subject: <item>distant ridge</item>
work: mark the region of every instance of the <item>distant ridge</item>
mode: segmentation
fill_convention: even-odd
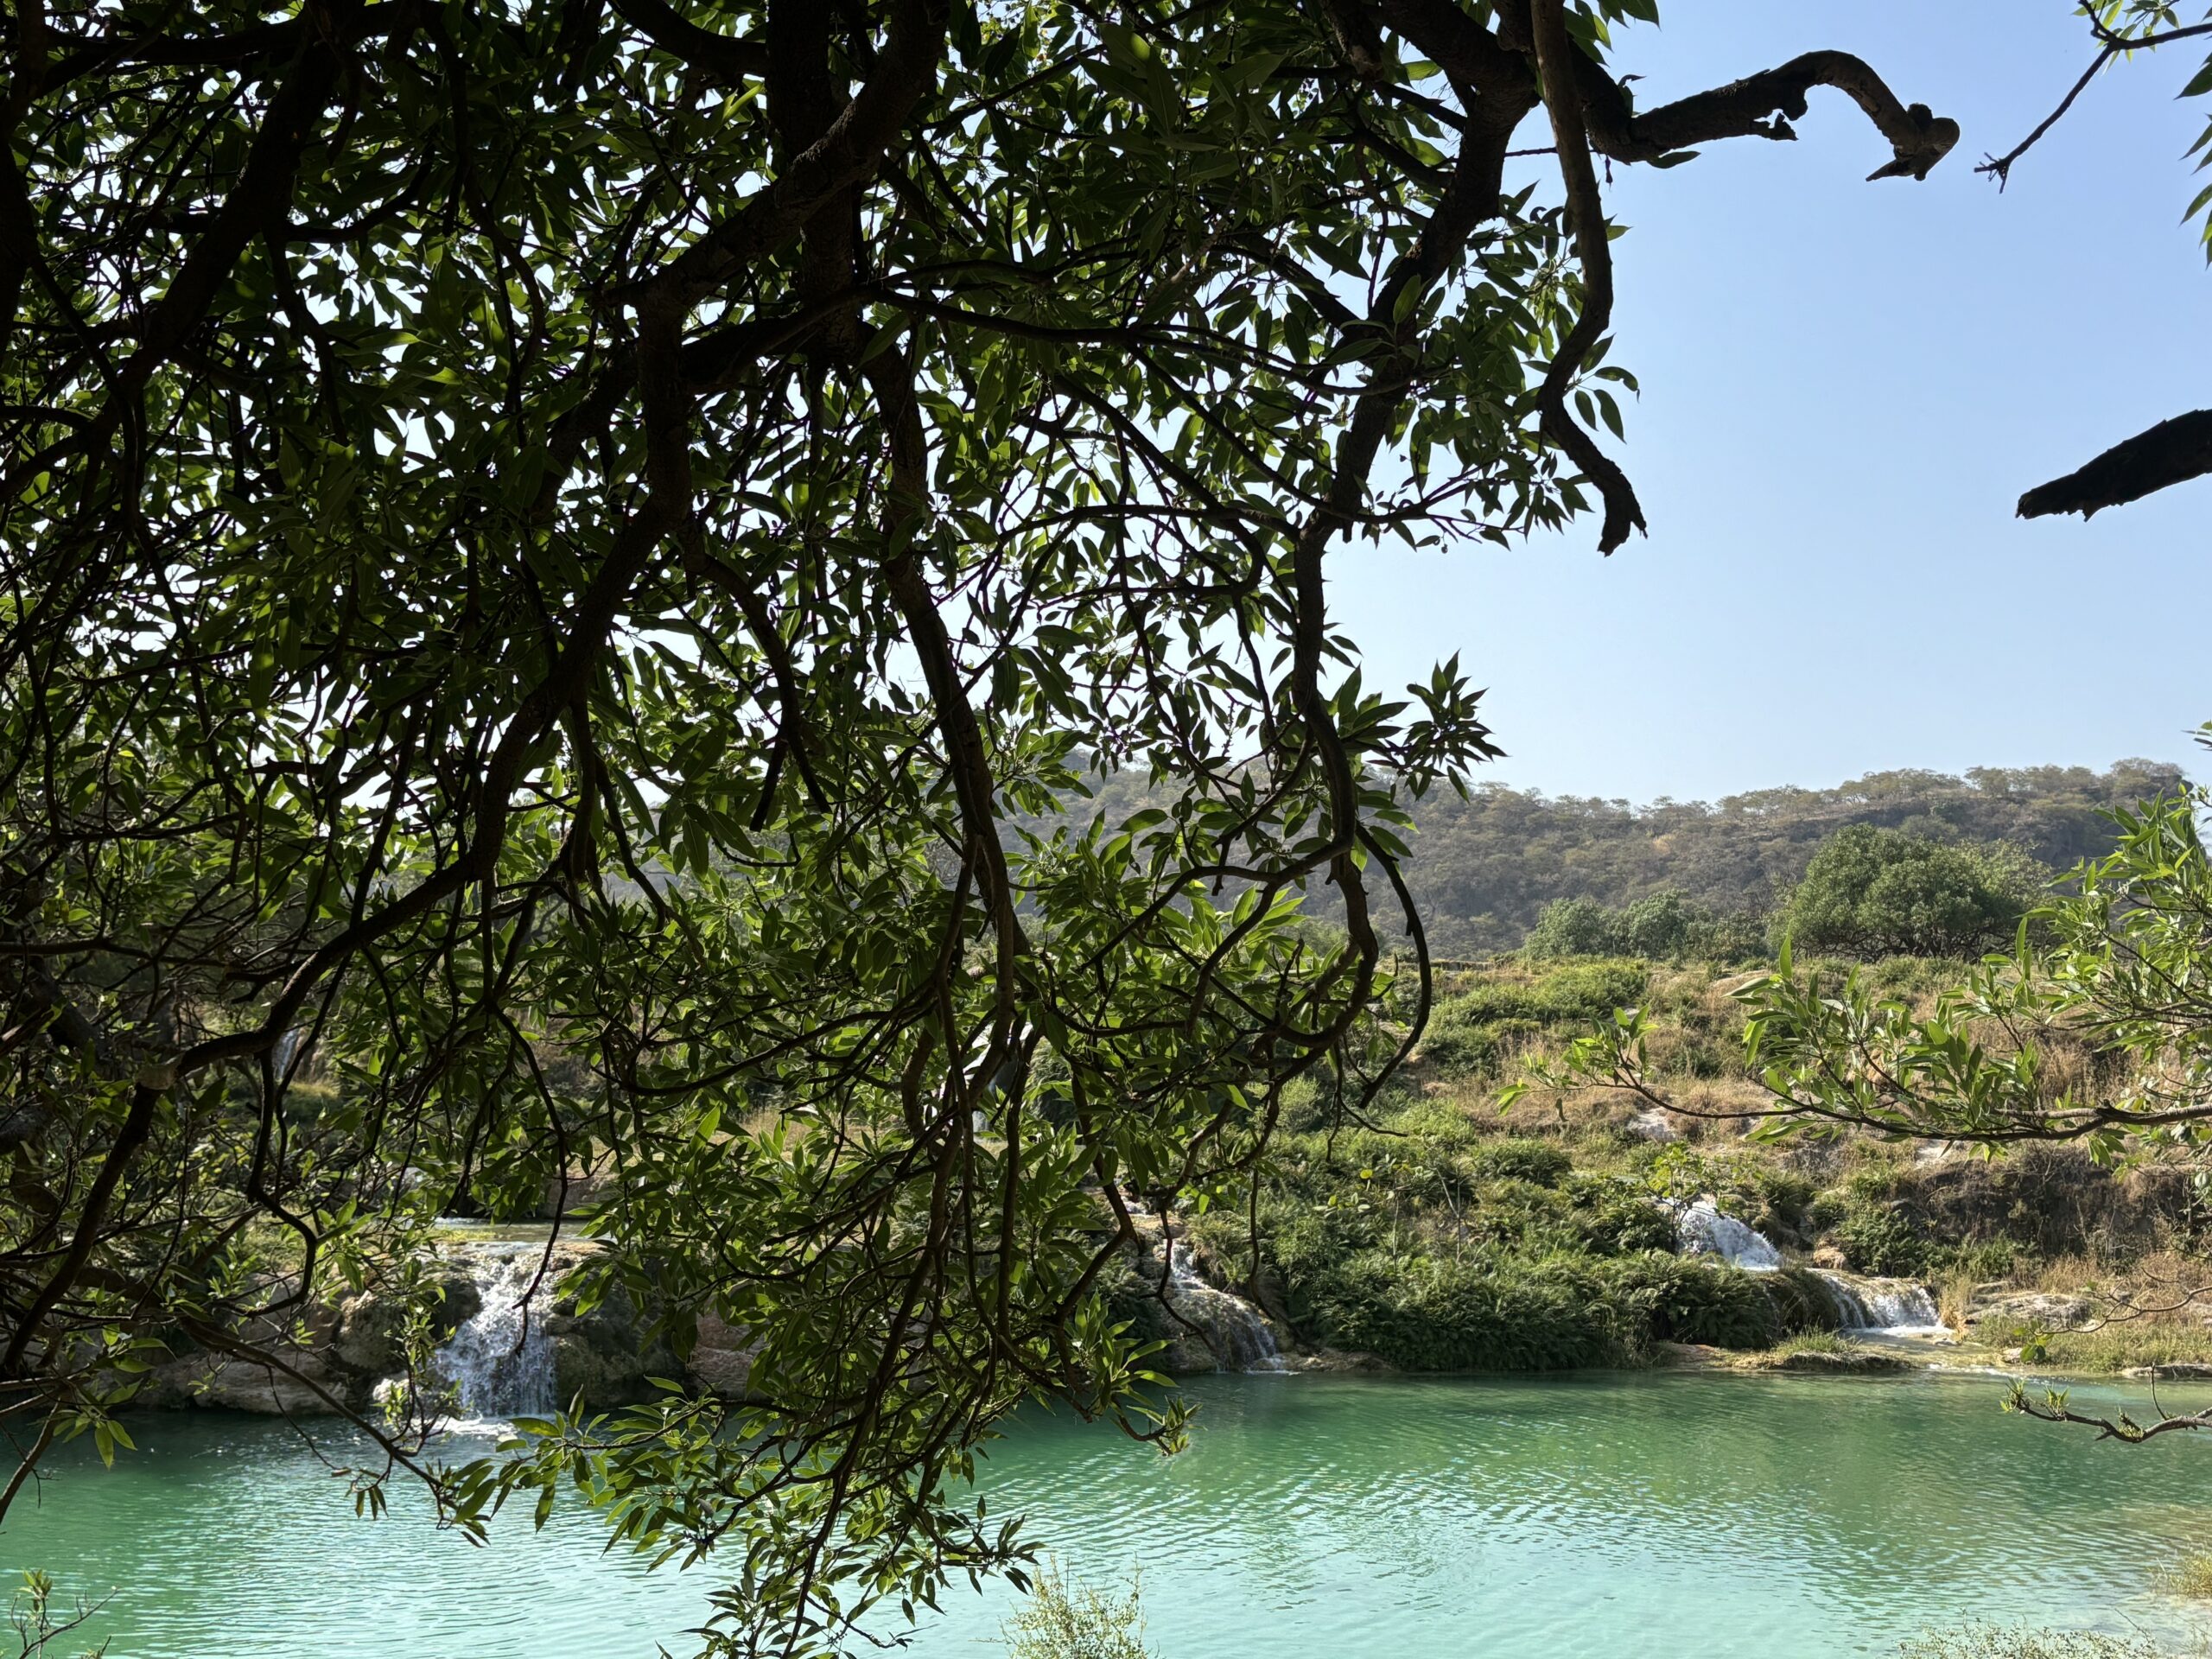
[[[1715,804],[1657,801],[1645,806],[1482,785],[1465,802],[1447,791],[1419,804],[1408,882],[1421,906],[1433,950],[1441,956],[1470,956],[1517,947],[1545,903],[1583,895],[1615,906],[1670,887],[1718,912],[1762,912],[1799,876],[1820,841],[1850,823],[1874,823],[1963,843],[2011,842],[2057,873],[2107,849],[2111,828],[2101,813],[2173,788],[2184,779],[2179,766],[2129,758],[2101,772],[2086,767],[1975,768],[1962,777],[1914,769],[1878,772],[1827,789],[1783,787],[1729,797]],[[1332,893],[1308,900],[1316,914],[1330,914]]]

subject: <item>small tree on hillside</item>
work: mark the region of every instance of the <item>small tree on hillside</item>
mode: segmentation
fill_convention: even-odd
[[[1777,918],[1777,930],[1802,950],[1872,959],[1888,955],[1958,956],[1977,953],[2004,943],[2037,899],[2040,867],[2014,849],[1948,845],[1897,830],[1856,824],[1836,833],[1815,854],[1803,879],[1790,893]]]
[[[1754,916],[1715,914],[1676,888],[1662,888],[1618,909],[1586,896],[1557,899],[1546,906],[1523,942],[1523,953],[1533,961],[1594,956],[1633,956],[1658,961],[1699,957],[1719,961],[1735,961],[1762,954],[1761,925]]]
[[[1546,906],[1524,941],[1523,952],[1534,959],[1547,959],[1613,954],[1618,948],[1616,913],[1592,898],[1579,897],[1556,899]]]

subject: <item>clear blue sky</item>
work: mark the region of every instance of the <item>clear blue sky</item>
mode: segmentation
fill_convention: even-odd
[[[2174,96],[2203,60],[2185,45],[2108,69],[2017,168],[2004,194],[1973,165],[2023,138],[2088,64],[2087,30],[2062,0],[1666,0],[1663,27],[1624,35],[1615,54],[1647,106],[1827,47],[1859,53],[1899,94],[1960,120],[1965,137],[1929,181],[1862,181],[1888,147],[1844,96],[1820,89],[1795,144],[1735,139],[1674,170],[1617,167],[1609,202],[1630,232],[1617,244],[1616,361],[1641,380],[1624,444],[1604,439],[1637,483],[1652,532],[1601,560],[1593,518],[1565,537],[1441,556],[1347,548],[1335,560],[1333,600],[1376,685],[1401,683],[1459,651],[1510,755],[1487,775],[1554,792],[1690,800],[1775,784],[1829,784],[1875,769],[2190,759],[2186,731],[2212,715],[2203,626],[2212,594],[2212,478],[2082,520],[2014,518],[2017,495],[2159,418],[2212,404],[2212,275],[2182,211],[2201,182],[2183,156],[2209,108]]]

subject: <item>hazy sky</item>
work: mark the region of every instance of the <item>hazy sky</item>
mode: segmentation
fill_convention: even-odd
[[[1489,775],[1555,792],[1691,799],[1778,783],[1827,784],[1874,769],[2189,759],[2188,730],[2212,715],[2202,626],[2212,591],[2212,478],[2094,518],[2017,520],[2018,494],[2158,419],[2212,403],[2212,274],[2182,212],[2201,182],[2184,157],[2212,104],[2174,96],[2204,60],[2184,45],[2108,69],[2016,168],[2003,194],[1974,164],[2025,137],[2088,62],[2086,29],[2063,0],[1669,0],[1664,27],[1624,35],[1614,57],[1647,107],[1826,47],[1856,51],[1901,95],[1960,120],[1965,137],[1927,181],[1863,181],[1889,148],[1843,95],[1819,89],[1796,144],[1734,139],[1673,170],[1616,167],[1617,348],[1643,385],[1623,444],[1603,437],[1637,484],[1652,532],[1601,560],[1594,516],[1566,537],[1442,555],[1347,548],[1335,559],[1333,601],[1365,652],[1370,684],[1401,684],[1456,650],[1476,678],[1508,759]]]

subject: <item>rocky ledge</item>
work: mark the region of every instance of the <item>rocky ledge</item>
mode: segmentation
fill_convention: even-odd
[[[487,1290],[496,1295],[503,1279],[539,1287],[528,1300],[543,1310],[541,1325],[526,1332],[520,1317],[484,1336],[479,1347],[513,1346],[523,1338],[540,1345],[533,1357],[544,1371],[548,1403],[578,1402],[588,1411],[635,1403],[653,1396],[652,1377],[683,1378],[695,1388],[731,1398],[746,1398],[757,1347],[717,1318],[702,1318],[688,1351],[679,1354],[664,1336],[653,1334],[654,1310],[642,1309],[619,1287],[588,1311],[553,1287],[594,1252],[588,1243],[563,1240],[546,1253],[539,1243],[458,1242],[440,1249],[429,1337],[443,1356],[458,1351],[462,1333],[486,1313]],[[151,1372],[130,1404],[137,1409],[219,1408],[265,1414],[312,1415],[372,1409],[382,1387],[405,1372],[407,1307],[397,1292],[368,1288],[305,1310],[291,1323],[265,1322],[244,1336],[279,1357],[274,1367],[202,1350],[188,1350]]]

